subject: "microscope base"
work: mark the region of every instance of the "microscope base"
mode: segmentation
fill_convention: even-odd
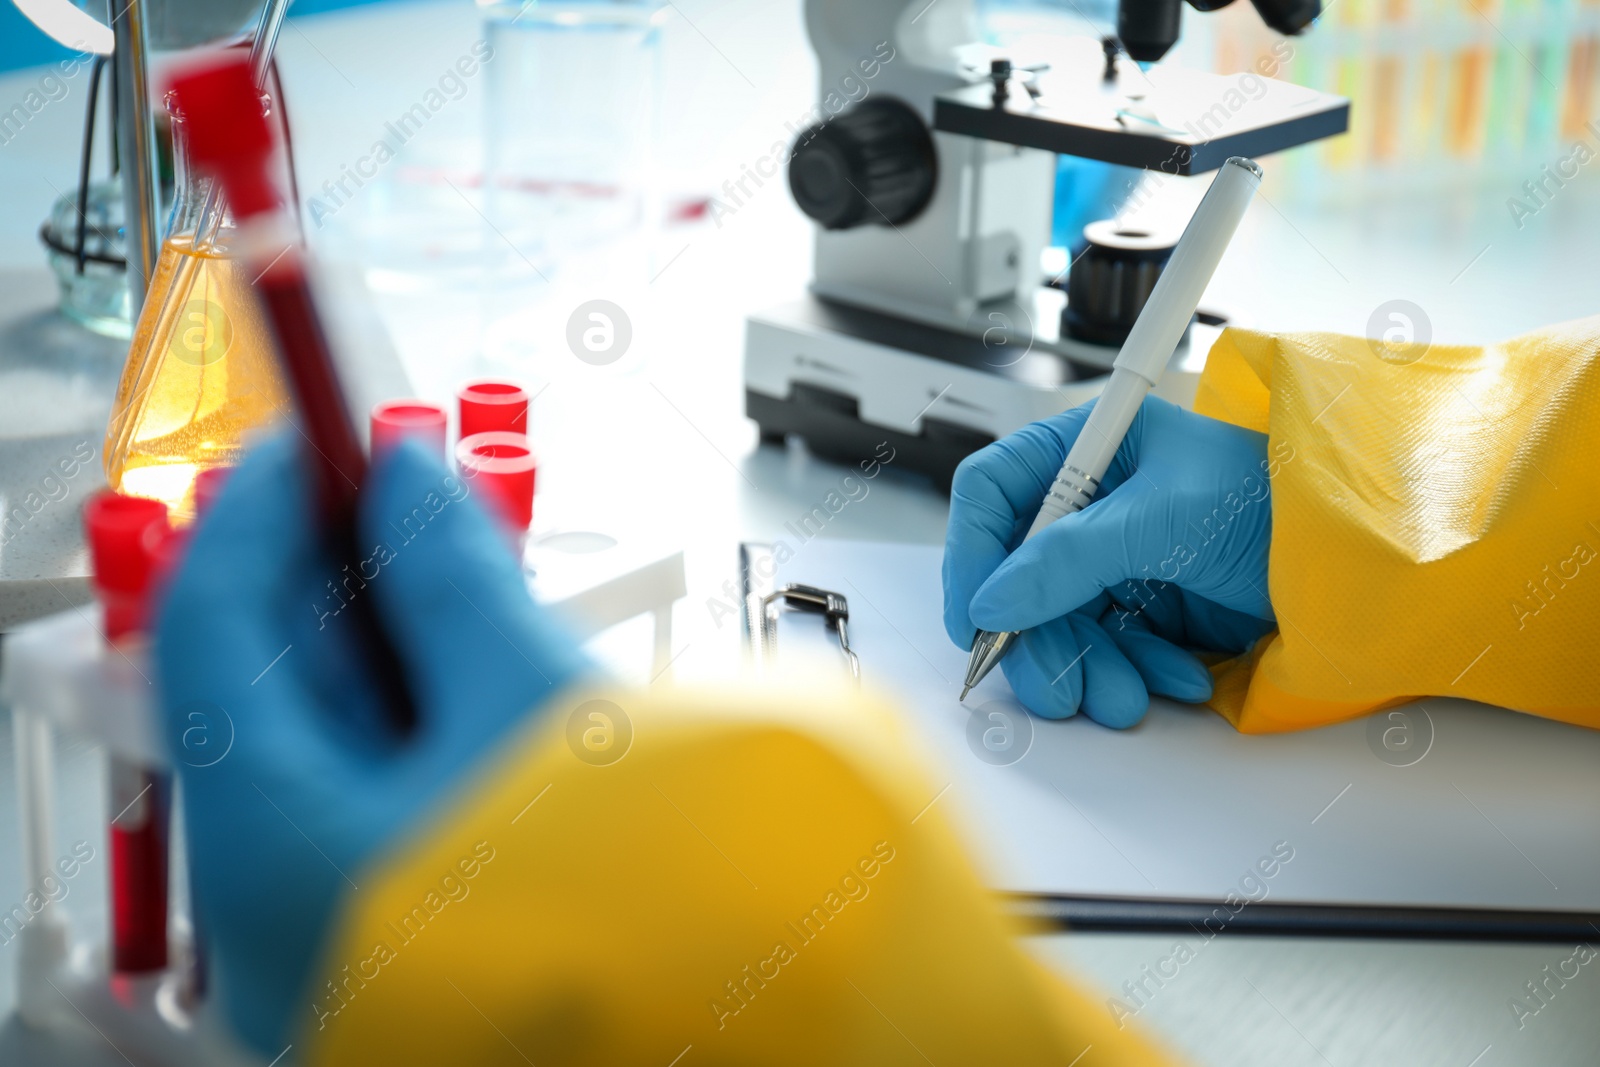
[[[746,415],[758,424],[763,440],[779,441],[792,434],[801,437],[816,455],[848,464],[870,457],[885,442],[895,450],[895,467],[922,472],[947,491],[957,465],[967,455],[1029,423],[1074,407],[1098,395],[1107,380],[1107,370],[1044,349],[1048,341],[1009,329],[980,335],[809,296],[747,319],[744,367]],[[1199,370],[1216,331],[1196,324],[1192,342],[1179,347],[1157,393],[1182,405],[1192,401]]]
[[[922,433],[914,434],[861,421],[850,398],[831,393],[819,394],[798,383],[788,399],[773,398],[750,388],[745,391],[746,415],[758,424],[763,442],[782,444],[790,434],[801,438],[814,455],[847,466],[881,454],[884,444],[892,451],[894,466],[926,474],[941,491],[949,492],[953,472],[964,457],[995,440],[993,436],[935,419],[925,419]]]

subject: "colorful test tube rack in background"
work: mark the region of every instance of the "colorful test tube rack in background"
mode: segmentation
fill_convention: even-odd
[[[1309,32],[1299,38],[1279,38],[1239,7],[1220,12],[1206,27],[1214,34],[1214,69],[1224,74],[1254,72],[1352,98],[1350,133],[1287,153],[1276,177],[1288,191],[1314,199],[1364,195],[1373,190],[1433,189],[1509,182],[1508,191],[1517,193],[1523,179],[1544,180],[1543,166],[1557,166],[1579,142],[1600,155],[1600,0],[1338,0]]]

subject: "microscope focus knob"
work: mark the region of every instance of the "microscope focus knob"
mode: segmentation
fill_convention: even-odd
[[[787,173],[791,193],[801,210],[827,230],[847,229],[865,223],[897,226],[915,217],[931,198],[937,178],[937,159],[932,138],[920,115],[902,101],[874,97],[800,133],[792,149]]]
[[[1114,220],[1101,220],[1084,227],[1087,248],[1071,266],[1067,282],[1067,303],[1062,313],[1062,333],[1075,339],[1101,345],[1120,346],[1145,305],[1172,252],[1176,239],[1133,226],[1119,224]]]

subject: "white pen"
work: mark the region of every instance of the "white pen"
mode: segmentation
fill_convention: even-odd
[[[1108,383],[1076,439],[1024,540],[1030,539],[1055,520],[1088,506],[1146,395],[1160,379],[1261,180],[1262,170],[1253,160],[1233,156],[1225,162],[1197,208],[1115,360]],[[979,630],[972,647],[961,700],[993,669],[1012,645],[1017,633],[995,633]]]

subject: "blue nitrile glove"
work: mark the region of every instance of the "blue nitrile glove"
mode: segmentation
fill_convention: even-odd
[[[160,610],[156,654],[169,740],[182,780],[187,834],[198,902],[228,1019],[245,1042],[272,1059],[313,1019],[312,965],[343,897],[359,891],[368,866],[440,807],[513,726],[586,667],[575,645],[533,604],[502,534],[459,481],[415,443],[405,443],[376,464],[361,502],[360,542],[371,554],[354,577],[336,570],[315,529],[299,439],[278,436],[247,456],[200,525]],[[372,596],[404,663],[420,724],[403,743],[381,727],[376,687],[357,665],[341,597]]]
[[[1022,633],[1001,665],[1018,698],[1035,713],[1054,719],[1072,715],[1081,707],[1095,721],[1120,729],[1140,721],[1153,694],[1195,703],[1211,696],[1211,676],[1190,649],[1241,652],[1275,625],[1266,579],[1271,529],[1270,478],[1282,460],[1268,461],[1266,436],[1146,398],[1092,502],[1020,544],[1087,417],[1093,402],[1022,429],[967,458],[955,472],[943,570],[946,631],[959,646],[970,649],[976,628]]]

